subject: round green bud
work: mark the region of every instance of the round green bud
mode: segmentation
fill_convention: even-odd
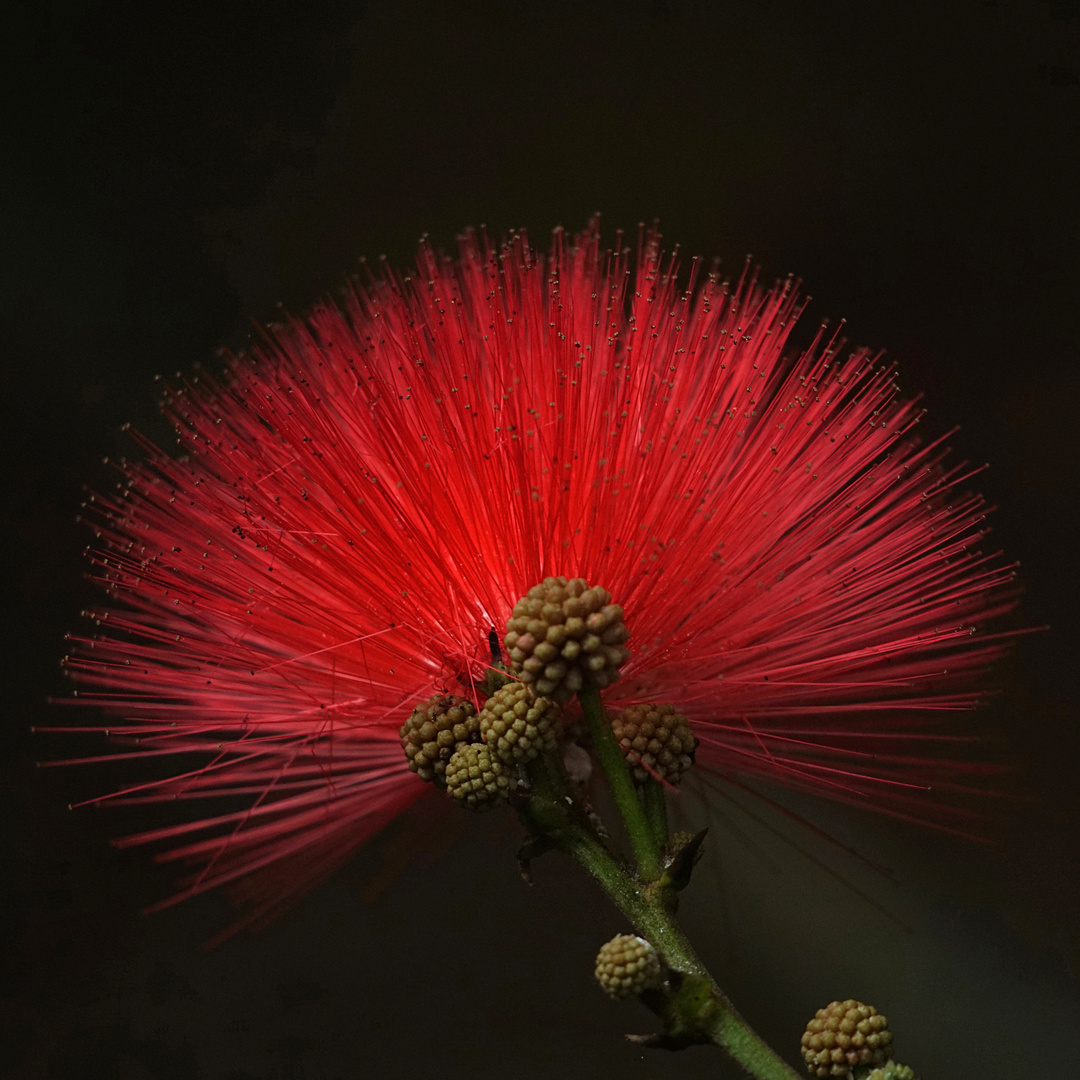
[[[475,707],[469,700],[449,694],[433,696],[423,704],[416,707],[399,732],[402,746],[410,769],[424,780],[433,782],[439,787],[445,787],[445,768],[458,746],[480,741],[480,726]]]
[[[801,1052],[811,1075],[815,1077],[847,1077],[854,1066],[880,1066],[890,1058],[889,1048],[892,1040],[886,1017],[878,1013],[875,1008],[851,999],[834,1001],[824,1008],[819,1010],[808,1024],[801,1041]]]
[[[630,656],[625,644],[629,636],[620,605],[612,604],[610,593],[601,587],[591,587],[582,578],[549,577],[532,588],[514,607],[504,640],[513,671],[524,684],[532,685],[538,694],[561,703],[586,687],[601,689],[618,680],[620,668]]]
[[[561,708],[554,701],[537,695],[529,685],[521,683],[509,683],[494,693],[486,702],[479,714],[480,731],[483,741],[502,762],[509,765],[530,760],[557,747],[561,731]]]
[[[632,776],[637,783],[643,784],[652,776],[657,776],[673,785],[678,785],[683,775],[692,765],[698,742],[687,721],[673,706],[664,704],[638,704],[612,717],[612,732],[625,757]]]
[[[491,809],[507,800],[511,787],[511,773],[493,753],[490,748],[482,744],[463,744],[455,751],[446,766],[445,781],[447,792],[460,804],[470,809],[479,811]]]
[[[894,1061],[889,1061],[883,1066],[874,1069],[866,1076],[865,1080],[918,1080],[915,1073],[910,1067],[899,1064]]]
[[[657,983],[660,975],[660,964],[657,952],[647,940],[634,935],[619,934],[602,946],[596,958],[595,977],[604,991],[613,998],[620,999],[639,994]]]

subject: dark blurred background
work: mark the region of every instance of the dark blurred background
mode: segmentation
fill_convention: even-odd
[[[928,435],[959,425],[956,454],[991,467],[978,481],[996,512],[990,542],[1021,562],[1025,624],[1051,629],[1020,640],[981,723],[1004,734],[1022,792],[996,846],[985,850],[804,799],[787,803],[848,846],[890,866],[887,876],[765,807],[685,798],[688,820],[712,820],[710,858],[685,907],[690,934],[754,1025],[791,1056],[806,1018],[833,997],[860,996],[888,1012],[904,1059],[926,1079],[1071,1075],[1080,1060],[1077,749],[1077,441],[1080,239],[1080,7],[1072,0],[910,3],[319,2],[289,6],[225,2],[213,6],[39,2],[5,14],[2,280],[5,593],[4,934],[1,1073],[53,1080],[333,1080],[352,1076],[713,1077],[738,1074],[711,1049],[648,1055],[620,1041],[622,1032],[650,1029],[644,1009],[608,1002],[590,979],[594,950],[623,923],[575,869],[555,855],[538,862],[532,891],[515,874],[516,828],[507,820],[460,821],[431,835],[422,820],[375,844],[279,924],[205,954],[198,947],[232,917],[227,900],[213,895],[146,919],[140,909],[171,891],[172,873],[107,842],[133,827],[131,812],[65,808],[130,777],[110,766],[38,771],[33,761],[71,753],[71,744],[28,728],[67,718],[45,700],[67,693],[57,662],[94,591],[83,579],[87,532],[75,522],[83,484],[108,488],[115,478],[100,458],[135,451],[119,428],[126,420],[162,438],[153,376],[215,363],[218,346],[243,347],[252,325],[334,291],[363,255],[408,265],[421,232],[448,249],[462,226],[485,223],[493,235],[524,224],[541,247],[556,223],[576,230],[599,208],[610,233],[659,216],[666,240],[737,270],[749,251],[768,277],[795,272],[814,296],[808,319],[847,317],[853,343],[882,346],[900,363],[902,388],[926,393]],[[424,854],[406,860],[415,833],[426,837]]]

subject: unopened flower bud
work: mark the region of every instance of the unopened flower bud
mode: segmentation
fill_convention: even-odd
[[[619,934],[602,946],[596,958],[595,976],[604,991],[613,998],[620,999],[638,994],[657,983],[660,973],[660,964],[657,952],[647,940],[634,935]]]
[[[648,703],[635,705],[612,717],[612,732],[625,757],[632,776],[637,783],[645,783],[652,775],[676,786],[693,763],[697,742],[687,720],[670,705]]]
[[[491,809],[508,799],[511,785],[511,774],[489,747],[482,744],[464,744],[455,751],[446,766],[445,781],[447,792],[461,805],[477,811]]]
[[[865,1080],[918,1080],[913,1070],[909,1067],[890,1060],[883,1066],[874,1069],[866,1076]]]
[[[440,787],[446,787],[444,775],[447,764],[458,746],[480,741],[480,725],[475,706],[468,700],[452,695],[434,695],[422,705],[416,707],[399,732],[403,748],[411,770],[417,773],[421,779],[433,782]]]
[[[610,593],[601,587],[590,587],[582,578],[549,577],[532,588],[514,607],[504,640],[513,670],[524,684],[532,685],[538,694],[561,703],[585,687],[602,689],[619,679],[619,669],[630,656],[625,644],[629,636],[620,605],[612,604]]]
[[[801,1041],[802,1055],[812,1076],[820,1078],[829,1077],[847,1077],[852,1068],[859,1065],[880,1066],[891,1057],[889,1050],[892,1039],[886,1018],[873,1007],[851,999],[843,1001],[834,1001],[824,1008],[819,1010],[808,1024]]]
[[[561,708],[554,701],[536,694],[530,686],[522,683],[509,683],[493,694],[486,702],[479,714],[480,731],[484,742],[503,763],[509,765],[530,760],[542,753],[554,750],[558,744],[561,728]]]

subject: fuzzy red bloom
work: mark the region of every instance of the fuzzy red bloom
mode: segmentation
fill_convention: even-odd
[[[718,773],[764,778],[947,828],[962,826],[959,810],[930,793],[963,787],[966,768],[954,762],[943,720],[978,701],[972,681],[1001,648],[974,630],[1012,606],[1011,568],[978,553],[985,505],[958,488],[969,474],[911,435],[920,410],[899,399],[891,370],[865,349],[845,353],[822,332],[799,358],[784,358],[785,343],[803,305],[791,281],[764,290],[746,276],[732,288],[693,261],[685,291],[650,233],[634,259],[602,250],[595,224],[570,244],[559,231],[545,260],[519,235],[497,249],[466,234],[457,262],[422,247],[415,276],[384,275],[335,306],[276,329],[255,357],[234,359],[224,385],[201,379],[167,398],[185,455],[178,460],[147,444],[145,464],[125,465],[122,495],[95,501],[102,542],[95,561],[117,606],[98,613],[100,637],[79,642],[69,665],[87,698],[125,719],[111,733],[138,741],[132,755],[207,753],[208,763],[122,794],[129,800],[244,796],[245,807],[129,839],[181,841],[167,855],[206,862],[189,891],[203,890],[291,856],[276,899],[327,871],[427,789],[407,769],[396,732],[412,707],[437,690],[469,694],[489,662],[489,630],[501,631],[516,600],[547,575],[579,576],[607,588],[626,611],[632,655],[607,702],[669,701],[691,719],[701,743],[697,761]]]

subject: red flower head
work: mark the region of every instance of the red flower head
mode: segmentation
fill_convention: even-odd
[[[985,505],[960,491],[964,468],[946,465],[942,444],[920,445],[912,434],[920,410],[899,399],[891,370],[866,349],[846,353],[822,332],[799,358],[784,358],[785,342],[804,306],[790,280],[765,290],[745,275],[733,288],[693,260],[685,290],[649,233],[635,258],[602,250],[596,224],[570,244],[559,231],[545,260],[519,234],[498,248],[467,233],[456,262],[421,247],[416,275],[379,277],[344,302],[277,329],[255,356],[234,359],[224,385],[204,379],[167,396],[185,456],[176,459],[145,443],[146,463],[123,466],[123,495],[94,501],[102,543],[94,559],[116,606],[96,613],[101,635],[79,642],[69,664],[83,695],[123,718],[111,734],[139,742],[132,755],[206,753],[202,767],[122,793],[127,800],[244,796],[247,808],[129,838],[180,841],[167,855],[205,862],[188,892],[208,888],[290,857],[273,903],[325,873],[428,789],[408,770],[397,732],[413,707],[438,691],[473,696],[491,660],[489,633],[502,633],[515,602],[548,574],[581,577],[608,590],[625,611],[632,655],[605,698],[609,705],[670,701],[690,720],[699,739],[698,763],[720,774],[756,776],[948,828],[963,826],[959,811],[929,793],[962,786],[939,722],[978,700],[971,681],[1000,650],[974,628],[1011,607],[1011,569],[977,552]]]

